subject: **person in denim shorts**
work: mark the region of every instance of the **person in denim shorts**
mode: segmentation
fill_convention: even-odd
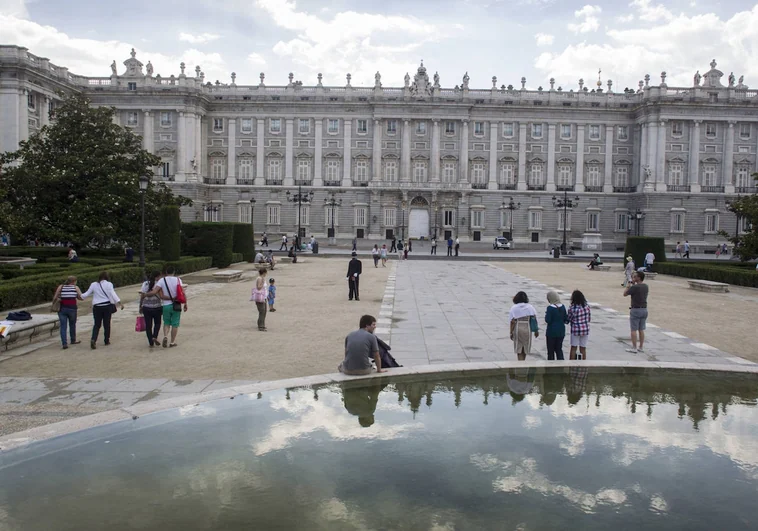
[[[632,283],[624,292],[624,296],[631,296],[630,315],[630,323],[632,348],[627,350],[627,352],[634,353],[643,353],[644,342],[645,338],[646,320],[648,316],[647,301],[649,290],[648,284],[644,284],[645,273],[639,271],[634,273]],[[639,335],[639,349],[637,345],[638,339]]]

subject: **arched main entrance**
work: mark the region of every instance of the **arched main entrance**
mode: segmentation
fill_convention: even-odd
[[[428,240],[429,236],[430,222],[429,204],[427,200],[421,196],[417,196],[411,201],[408,224],[408,237],[416,239],[424,238]]]

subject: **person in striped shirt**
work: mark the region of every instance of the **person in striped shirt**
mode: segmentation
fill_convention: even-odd
[[[68,349],[69,342],[66,340],[70,338],[70,344],[78,344],[82,342],[76,339],[77,305],[77,301],[82,300],[82,293],[77,285],[77,278],[74,276],[69,276],[64,284],[58,286],[55,293],[53,300],[60,302],[60,307],[58,313],[60,324],[60,334],[63,349]]]
[[[576,352],[578,346],[580,353],[581,359],[586,359],[586,354],[588,339],[590,331],[591,314],[590,307],[585,297],[581,291],[577,290],[572,292],[571,303],[567,316],[571,331],[570,347],[570,360],[576,360],[577,356]]]

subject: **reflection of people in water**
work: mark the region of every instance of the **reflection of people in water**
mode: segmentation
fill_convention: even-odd
[[[355,387],[342,387],[344,407],[350,414],[358,417],[359,424],[363,427],[369,427],[374,424],[374,417],[380,393],[388,384],[375,383],[377,384]]]
[[[536,371],[535,368],[521,369],[517,369],[511,368],[506,375],[506,381],[514,404],[524,399],[525,395],[529,393],[533,388],[535,375]]]
[[[581,367],[572,366],[569,370],[569,377],[566,390],[567,398],[569,404],[577,404],[581,398],[586,386],[589,369]]]
[[[563,391],[565,372],[561,369],[553,369],[551,370],[546,370],[542,376],[541,395],[540,404],[548,406],[552,405],[559,394]]]

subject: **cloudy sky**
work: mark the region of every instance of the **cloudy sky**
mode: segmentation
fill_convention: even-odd
[[[265,72],[267,85],[286,85],[289,71],[306,84],[316,84],[316,73],[323,72],[325,85],[344,85],[346,72],[353,75],[353,85],[373,85],[374,73],[380,70],[384,86],[402,86],[405,71],[414,72],[422,58],[430,73],[439,71],[443,87],[456,86],[468,70],[471,88],[489,88],[494,75],[500,84],[520,86],[521,76],[527,77],[527,88],[547,87],[552,76],[563,89],[576,88],[580,77],[593,87],[601,68],[603,82],[612,78],[616,89],[635,85],[648,72],[657,83],[662,70],[668,71],[668,86],[691,86],[694,70],[707,71],[714,57],[725,74],[745,75],[745,84],[758,87],[758,2],[745,0],[625,0],[612,1],[532,0],[135,0],[119,3],[97,0],[0,0],[0,44],[21,45],[78,75],[110,76],[110,62],[123,63],[133,46],[143,64],[150,60],[162,77],[179,73],[179,63],[184,60],[190,73],[198,63],[210,81],[230,82],[230,72],[237,72],[237,84],[258,84],[259,72]]]

